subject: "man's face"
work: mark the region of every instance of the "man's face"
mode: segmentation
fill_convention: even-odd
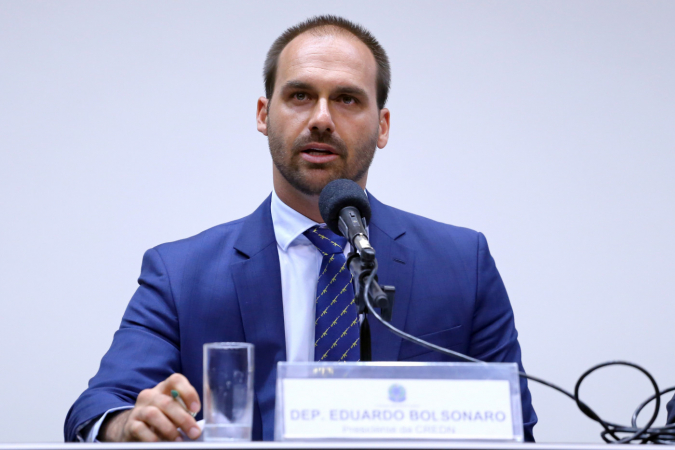
[[[268,136],[270,151],[276,169],[290,186],[306,195],[318,195],[326,184],[336,179],[345,178],[358,182],[364,187],[367,173],[377,147],[382,148],[387,144],[389,125],[389,113],[386,109],[378,110],[376,99],[376,62],[370,50],[361,42],[350,35],[338,35],[317,36],[308,31],[292,40],[280,54],[274,90],[271,101],[262,97],[258,103],[258,130]]]

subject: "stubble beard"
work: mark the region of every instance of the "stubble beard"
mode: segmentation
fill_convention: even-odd
[[[293,188],[302,193],[309,196],[318,196],[328,183],[337,179],[348,179],[357,182],[363,178],[368,171],[374,157],[377,147],[378,131],[376,128],[369,136],[357,142],[355,146],[351,151],[351,161],[347,159],[348,150],[344,141],[334,135],[325,133],[320,135],[314,133],[298,137],[289,150],[285,148],[281,135],[275,129],[270,120],[268,124],[268,144],[273,162],[278,171]],[[316,164],[305,161],[300,154],[299,148],[313,142],[329,144],[338,150],[338,160],[325,164]],[[336,165],[338,161],[342,161],[341,167]]]

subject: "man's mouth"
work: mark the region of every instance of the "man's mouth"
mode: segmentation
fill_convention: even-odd
[[[310,149],[303,150],[303,153],[306,153],[312,155],[326,155],[333,154],[331,151],[319,149],[310,148]]]
[[[310,144],[300,151],[303,159],[311,163],[318,164],[327,163],[332,161],[338,158],[339,156],[335,150],[331,146],[324,144]]]
[[[333,154],[337,153],[333,146],[327,144],[315,142],[306,145],[302,147],[301,151],[303,152],[314,153],[318,154],[333,153]]]

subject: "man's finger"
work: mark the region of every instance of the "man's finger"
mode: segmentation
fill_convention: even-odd
[[[140,406],[150,404],[150,403],[156,394],[157,396],[157,394],[154,389],[143,389],[139,394],[136,401],[136,406]]]
[[[173,423],[175,427],[179,427],[193,440],[199,437],[201,432],[194,418],[177,402],[171,397],[162,394],[155,399],[155,404],[168,418]]]
[[[184,375],[175,373],[158,385],[163,394],[171,396],[171,391],[176,389],[189,411],[196,413],[201,409],[201,405],[198,393]]]
[[[159,441],[159,437],[143,422],[139,420],[130,420],[128,424],[128,433],[126,433],[132,441],[153,442]]]
[[[140,409],[137,416],[139,420],[143,422],[162,440],[173,441],[180,436],[176,426],[159,407],[153,406],[147,406]],[[183,413],[187,415],[184,411]]]

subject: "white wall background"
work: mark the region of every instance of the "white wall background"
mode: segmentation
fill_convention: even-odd
[[[0,385],[2,389],[0,442],[60,441],[66,412],[94,374],[135,288],[143,250],[249,214],[271,190],[271,164],[265,138],[254,129],[255,102],[263,92],[261,69],[267,46],[287,27],[315,13],[337,13],[368,26],[389,52],[393,68],[391,144],[377,154],[368,186],[383,202],[442,221],[484,231],[513,301],[527,370],[571,389],[578,376],[593,364],[612,359],[632,360],[650,369],[663,388],[675,384],[672,344],[675,309],[675,237],[675,1],[656,1],[270,2],[0,1]],[[599,442],[599,427],[576,410],[571,400],[537,385],[531,387],[540,421],[534,432],[540,442]],[[609,369],[591,378],[581,394],[606,419],[628,424],[634,407],[651,392],[647,381],[627,369]]]

